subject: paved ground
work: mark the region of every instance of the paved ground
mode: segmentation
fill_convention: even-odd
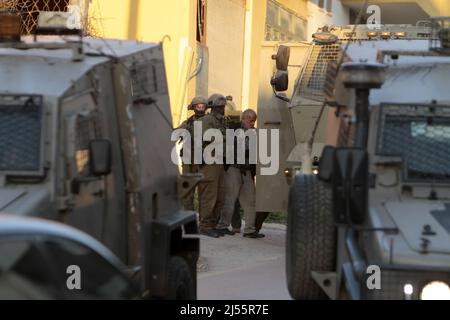
[[[206,300],[241,300],[254,299],[281,300],[290,299],[286,286],[285,273],[285,226],[273,224],[265,224],[261,232],[267,235],[262,239],[255,239],[243,238],[241,234],[222,237],[218,239],[202,236],[200,241],[201,253],[198,269],[198,298]]]

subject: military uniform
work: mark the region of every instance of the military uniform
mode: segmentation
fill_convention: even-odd
[[[207,99],[201,96],[196,96],[198,97],[194,97],[188,107],[188,110],[194,110],[196,113],[183,122],[177,129],[183,129],[187,130],[190,134],[191,138],[191,150],[189,150],[191,155],[190,163],[182,163],[182,170],[183,174],[195,173],[199,173],[199,165],[194,163],[194,122],[200,120],[204,115],[204,111],[202,114],[195,110],[195,106],[199,104],[203,104],[206,106],[208,102]],[[185,210],[189,210],[194,211],[195,209],[194,203],[195,187],[182,199],[183,206]],[[182,158],[184,149],[182,149],[180,155]]]
[[[191,164],[182,163],[182,174],[196,173],[200,172],[199,171],[199,165],[194,163],[194,149],[193,151],[194,145],[193,140],[194,134],[193,130],[194,126],[194,121],[201,120],[202,116],[193,115],[183,122],[177,129],[184,129],[188,130],[191,136]],[[194,201],[195,189],[194,187],[182,200],[182,203],[185,210],[195,211]],[[182,148],[180,156],[183,157],[183,150]]]
[[[199,166],[199,172],[204,175],[205,182],[200,184],[198,187],[199,203],[199,210],[200,218],[199,225],[200,231],[204,231],[213,230],[215,227],[219,218],[221,209],[224,203],[224,195],[225,191],[224,184],[224,168],[223,164],[203,164]],[[209,129],[219,129],[225,138],[226,127],[225,126],[224,117],[220,114],[211,112],[213,113],[205,115],[201,120],[203,133]],[[206,142],[202,144],[204,149],[210,142]]]

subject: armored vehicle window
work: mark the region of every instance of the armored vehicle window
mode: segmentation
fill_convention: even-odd
[[[341,53],[341,47],[337,43],[332,45],[317,45],[313,46],[312,50],[307,63],[304,68],[300,82],[297,89],[296,95],[300,97],[322,102],[324,99],[324,90],[327,89],[326,84],[328,83],[333,87],[336,70],[336,64],[329,67],[329,63],[338,61]]]
[[[406,180],[433,181],[450,181],[450,107],[446,106],[422,105],[386,105],[382,107],[380,128],[378,138],[377,152],[381,155],[392,156],[402,156],[405,175]]]
[[[88,174],[89,162],[89,153],[88,149],[90,140],[101,137],[101,132],[98,119],[97,114],[93,112],[87,115],[78,115],[76,120],[75,127],[75,132],[76,148],[75,155],[76,169],[78,174],[83,175]]]
[[[130,71],[132,83],[132,95],[134,103],[142,103],[147,104],[152,103],[154,94],[157,93],[162,94],[167,93],[167,86],[165,81],[161,81],[164,76],[164,66],[161,61],[155,60],[149,64],[147,61],[143,62],[136,62],[130,67]]]
[[[0,98],[0,171],[19,173],[35,172],[40,170],[41,165],[42,113],[42,98],[38,96],[24,96],[2,95]]]

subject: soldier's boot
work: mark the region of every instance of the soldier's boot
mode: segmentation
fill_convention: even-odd
[[[233,235],[236,233],[232,231],[231,231],[228,229],[213,229],[217,232],[223,235]]]
[[[262,238],[266,237],[265,236],[264,234],[260,234],[259,232],[255,231],[256,232],[248,233],[244,233],[243,236],[244,237],[257,239]]]
[[[203,235],[215,238],[219,238],[221,235],[216,231],[212,229],[203,229],[205,230],[200,230],[200,234]]]

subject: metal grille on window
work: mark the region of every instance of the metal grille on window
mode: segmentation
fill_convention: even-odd
[[[150,103],[152,100],[152,98],[156,93],[161,94],[167,93],[167,87],[166,82],[161,80],[164,76],[164,66],[161,60],[154,60],[150,63],[137,63],[133,64],[130,70],[131,74],[132,82],[132,89],[133,101],[136,103]]]
[[[333,8],[332,1],[333,0],[327,0],[326,7],[327,12],[330,12],[331,14],[332,10],[332,6]]]
[[[21,15],[22,33],[25,34],[32,34],[36,27],[38,22],[38,16],[41,11],[64,12],[70,11],[70,8],[76,7],[80,8],[80,17],[83,24],[83,29],[87,31],[89,35],[100,35],[97,29],[101,28],[99,12],[96,12],[95,8],[89,9],[90,0],[0,0],[0,10],[7,10],[11,12],[16,12]]]
[[[326,88],[326,82],[334,84],[334,81],[327,72],[329,71],[329,63],[332,62],[338,61],[341,53],[341,46],[337,44],[330,45],[317,45],[313,46],[310,56],[303,72],[300,84],[298,88],[298,94],[302,97],[321,102],[324,100],[324,91]]]
[[[266,41],[307,41],[307,20],[297,15],[293,12],[281,6],[276,1],[269,0],[267,3],[266,19],[265,38]]]
[[[76,147],[75,158],[77,173],[80,175],[86,175],[89,171],[89,141],[93,139],[101,137],[101,132],[98,119],[96,114],[90,114],[88,115],[78,115],[76,122]]]
[[[0,170],[5,171],[38,171],[40,168],[41,148],[42,108],[42,101],[41,97],[33,96],[0,96]]]
[[[422,105],[383,105],[381,111],[381,119],[377,145],[377,153],[384,156],[394,156],[401,157],[403,163],[405,178],[408,180],[420,180],[435,181],[450,180],[450,106]]]

